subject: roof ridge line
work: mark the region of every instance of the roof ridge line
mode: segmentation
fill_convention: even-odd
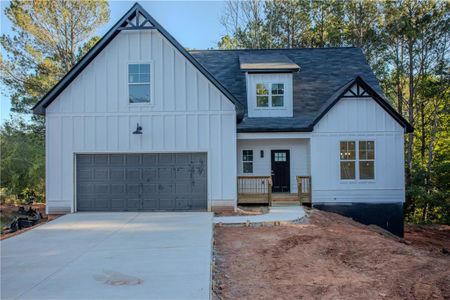
[[[302,47],[288,48],[254,48],[232,49],[197,49],[187,50],[190,52],[200,51],[203,52],[209,52],[207,51],[213,52],[217,51],[217,52],[221,51],[225,52],[230,51],[228,52],[239,51],[270,51],[279,50],[283,51],[290,50],[326,50],[347,49],[361,49],[360,47],[352,46],[344,46],[342,47],[306,47],[300,48]]]

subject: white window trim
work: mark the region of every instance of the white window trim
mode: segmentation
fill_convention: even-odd
[[[377,152],[376,147],[377,143],[376,139],[372,138],[360,139],[355,139],[349,138],[347,139],[343,139],[339,140],[338,149],[338,163],[339,177],[340,183],[376,183],[376,166]],[[374,179],[360,179],[359,165],[360,161],[359,156],[359,141],[366,141],[364,142],[370,141],[374,142],[374,160],[362,160],[365,161],[374,161]],[[350,142],[355,142],[355,179],[341,179],[341,167],[340,165],[341,161],[354,161],[352,160],[340,160],[340,143],[345,141]]]
[[[242,167],[242,173],[245,174],[253,174],[254,172],[254,155],[255,151],[252,149],[243,149],[241,153]],[[252,153],[252,160],[250,161],[245,161],[244,158],[244,151],[251,151]],[[245,172],[244,163],[251,163],[252,165],[252,172]]]
[[[155,102],[154,93],[154,64],[153,60],[149,60],[151,61],[128,61],[126,65],[126,97],[128,105],[133,107],[140,106],[154,106],[156,101]],[[130,98],[129,91],[129,75],[128,71],[131,64],[149,64],[150,66],[150,101],[148,102],[135,103],[131,103],[129,99]]]
[[[286,110],[286,83],[277,81],[278,82],[272,81],[257,81],[259,82],[255,82],[254,88],[255,94],[255,100],[254,98],[255,104],[255,110]],[[272,106],[272,84],[283,84],[283,106]],[[266,96],[264,95],[258,95],[257,92],[257,85],[259,84],[265,84],[269,85],[268,95],[268,104],[270,104],[266,107],[258,106],[257,103],[257,97],[260,96]]]

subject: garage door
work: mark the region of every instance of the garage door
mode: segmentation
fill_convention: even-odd
[[[77,211],[135,211],[144,210],[148,211],[159,210],[207,210],[207,176],[206,153],[164,153],[162,154],[77,154],[76,159],[77,168],[76,177]]]

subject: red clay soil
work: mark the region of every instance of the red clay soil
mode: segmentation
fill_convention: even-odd
[[[411,243],[412,246],[422,248],[430,251],[434,251],[446,253],[450,254],[450,225],[409,225],[409,224],[405,226],[405,240]]]
[[[443,246],[429,237],[435,245],[431,250],[419,243],[429,244],[428,240],[417,236],[426,235],[426,228],[422,234],[416,229],[409,231],[411,227],[407,227],[406,241],[382,235],[371,228],[360,224],[339,215],[313,210],[311,216],[302,224],[291,224],[269,227],[232,227],[224,226],[215,228],[215,258],[213,291],[216,299],[450,299],[450,255],[437,251]],[[438,239],[449,239],[449,231],[444,230]]]

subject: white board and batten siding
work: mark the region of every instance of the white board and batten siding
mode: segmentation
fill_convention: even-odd
[[[75,212],[75,153],[153,153],[176,152],[207,152],[208,160],[208,210],[215,206],[234,206],[236,202],[236,114],[234,105],[174,47],[159,32],[150,30],[120,32],[116,37],[49,106],[46,111],[46,131],[47,202],[51,212]],[[151,63],[152,104],[130,104],[128,100],[128,63]],[[138,122],[143,128],[143,135],[132,135]]]
[[[361,98],[343,98],[316,124],[311,139],[311,167],[313,203],[348,203],[352,202],[367,203],[380,203],[403,202],[405,197],[404,182],[404,156],[403,152],[404,144],[404,129],[377,103],[369,97]],[[340,141],[358,141],[361,140],[375,140],[375,180],[340,180]]]
[[[310,166],[309,139],[293,139],[289,138],[277,139],[255,139],[238,139],[237,147],[238,149],[238,159],[238,176],[271,176],[271,150],[290,150],[290,193],[297,193],[296,176],[309,176],[310,172]],[[253,173],[243,173],[243,150],[253,150]],[[261,158],[260,151],[264,151],[264,157]],[[254,134],[252,135],[256,136],[259,134]],[[284,134],[278,134],[281,136]]]

